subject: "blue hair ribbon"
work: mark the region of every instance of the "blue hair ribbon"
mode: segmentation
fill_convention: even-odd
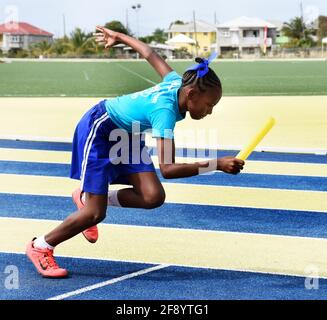
[[[187,71],[197,71],[197,74],[198,78],[203,78],[209,71],[209,64],[211,63],[217,58],[218,54],[217,52],[213,52],[208,59],[204,59],[203,57],[203,62],[198,64],[194,65],[186,70]]]

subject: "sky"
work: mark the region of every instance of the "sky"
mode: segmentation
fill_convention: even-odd
[[[134,34],[143,36],[151,34],[156,28],[167,29],[172,21],[178,20],[189,21],[193,20],[193,9],[196,13],[196,18],[212,23],[216,12],[217,21],[222,23],[240,16],[245,16],[284,21],[289,21],[292,17],[300,15],[300,0],[224,0],[210,0],[204,1],[194,0],[87,0],[0,0],[0,24],[13,20],[30,23],[40,28],[53,33],[57,37],[61,37],[64,32],[63,16],[65,16],[66,24],[66,33],[69,34],[76,26],[87,32],[94,31],[95,26],[113,20],[119,20],[125,24],[128,16],[129,26]],[[309,18],[318,14],[327,15],[327,0],[303,0],[303,8],[305,15]],[[139,3],[143,6],[137,13],[131,6]]]

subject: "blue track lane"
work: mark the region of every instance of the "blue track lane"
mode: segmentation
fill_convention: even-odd
[[[269,161],[291,162],[320,163],[327,163],[327,156],[307,154],[294,154],[284,153],[262,152],[253,152],[248,160]],[[68,151],[70,152],[72,150],[72,146],[70,143],[34,142],[14,140],[0,140],[0,148],[24,149],[37,150]],[[176,148],[176,157],[209,157],[214,158],[215,156],[220,157],[229,156],[233,156],[237,155],[238,151],[236,150],[231,150],[227,151],[221,150],[197,149],[186,149]],[[151,155],[156,154],[155,148],[149,151]]]
[[[14,140],[0,140],[0,148],[20,149],[37,150],[61,151],[72,151],[72,144],[68,143],[48,142],[41,142]]]
[[[267,299],[322,300],[327,299],[327,280],[319,280],[319,290],[305,290],[305,278],[297,277],[219,270],[200,269],[171,266],[167,268],[70,298],[70,299],[105,300],[209,300]],[[105,223],[125,225],[161,227],[278,235],[323,238],[327,238],[327,213],[280,210],[230,207],[202,205],[168,204],[154,210],[148,210],[117,208],[109,208]],[[9,253],[0,253],[0,300],[34,300],[45,299],[146,269],[153,266],[148,264],[65,258],[57,258],[58,264],[69,269],[70,277],[64,280],[51,280],[41,278],[24,255]],[[234,176],[218,173],[213,175],[167,181],[158,173],[161,181],[175,183],[285,189],[327,191],[327,178],[311,177],[244,174]],[[30,195],[0,194],[0,217],[61,221],[76,210],[70,198]],[[69,165],[32,163],[8,161],[0,161],[0,173],[65,177],[69,176]],[[263,153],[256,152],[251,155],[250,160],[310,163],[327,163],[327,157],[303,154]],[[32,142],[0,140],[0,148],[66,151],[71,151],[71,143]],[[5,286],[7,277],[6,270],[7,266],[17,266],[19,273],[19,290],[8,290]],[[198,155],[185,149],[177,149],[176,156],[209,157],[209,150],[198,150]],[[238,151],[218,151],[217,157],[236,155]]]
[[[167,183],[180,183],[206,185],[226,186],[245,187],[268,188],[280,189],[301,190],[327,191],[327,178],[323,177],[286,176],[282,175],[247,174],[241,174],[237,176],[229,175],[219,172],[208,175],[203,175],[189,178],[168,180],[164,179],[158,169],[157,173],[161,181]],[[27,175],[53,176],[58,177],[69,177],[70,169],[70,165],[64,164],[52,164],[25,162],[6,161],[0,161],[0,173],[10,174]]]
[[[327,238],[327,214],[325,213],[262,209],[211,206],[207,206],[176,204],[165,204],[160,208],[149,211],[141,209],[113,208],[109,208],[107,216],[104,223],[127,225],[162,227],[205,230],[236,232],[268,234],[277,235],[323,238]],[[63,220],[76,209],[75,208],[70,198],[20,195],[0,194],[0,216],[4,217],[49,220]]]
[[[319,280],[319,290],[305,290],[305,279],[300,277],[283,276],[243,272],[188,268],[171,266],[167,268],[105,287],[72,297],[69,299],[106,300],[212,300],[245,299],[253,300],[260,299],[274,300],[279,299],[318,300],[327,298],[327,280]],[[61,280],[42,279],[36,272],[32,264],[22,255],[0,253],[0,282],[2,286],[0,293],[0,300],[33,300],[46,299],[128,274],[151,267],[150,265],[119,262],[64,258],[57,258],[59,264],[70,269],[71,278]],[[9,290],[5,288],[7,274],[3,273],[7,266],[17,266],[19,273],[19,290]]]
[[[63,267],[69,268],[70,273],[70,277],[64,280],[44,279],[36,272],[34,267],[28,259],[24,255],[8,254],[0,253],[0,276],[1,282],[0,299],[31,300],[45,299],[87,286],[131,273],[151,267],[150,265],[119,262],[111,262],[96,260],[61,258],[56,259],[59,265]],[[19,267],[20,290],[6,290],[4,286],[6,276],[9,276],[4,273],[6,267],[11,265]]]

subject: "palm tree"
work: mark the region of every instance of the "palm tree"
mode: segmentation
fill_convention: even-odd
[[[80,54],[82,53],[83,49],[83,47],[87,39],[87,37],[85,33],[79,28],[75,28],[75,30],[71,32],[70,42],[75,53]]]
[[[289,22],[290,23],[284,23],[282,30],[285,35],[286,36],[290,38],[300,40],[303,36],[303,31],[304,31],[306,27],[304,22],[303,22],[302,18],[298,17],[296,17]]]
[[[313,35],[314,31],[312,27],[306,25],[301,17],[296,17],[293,19],[288,23],[284,23],[282,30],[285,36],[289,37],[296,46],[304,47],[311,46],[315,43],[311,36]]]
[[[54,41],[49,51],[49,52],[58,56],[60,56],[66,54],[67,52],[71,52],[73,51],[73,47],[68,37],[63,37],[65,38],[58,39]]]
[[[80,54],[85,55],[92,55],[97,54],[103,52],[103,49],[99,46],[98,45],[93,37],[91,36],[92,37],[87,37],[87,38],[80,49]]]
[[[165,43],[168,39],[168,35],[165,31],[165,30],[157,28],[157,30],[156,28],[152,35],[154,41],[158,43]]]
[[[43,41],[36,43],[32,45],[31,44],[30,50],[33,56],[36,56],[45,55],[49,53],[51,48],[51,43],[50,43],[47,41]]]

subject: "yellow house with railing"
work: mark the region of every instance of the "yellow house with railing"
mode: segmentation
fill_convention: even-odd
[[[197,55],[202,56],[209,56],[212,50],[213,44],[217,44],[217,29],[215,25],[199,20],[195,22],[191,22],[184,24],[172,24],[168,30],[168,39],[167,43],[176,47],[174,48],[186,48],[193,56]],[[179,36],[183,34],[183,37]]]

